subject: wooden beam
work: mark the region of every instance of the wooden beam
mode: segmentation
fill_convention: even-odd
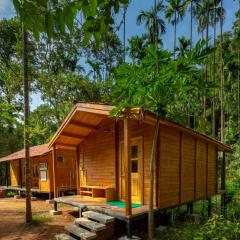
[[[63,132],[59,135],[62,136],[73,138],[80,139],[84,139],[87,137],[79,134],[78,134],[66,132]]]
[[[22,181],[22,170],[21,159],[19,159],[19,174],[20,188],[24,187],[23,186]],[[31,172],[31,167],[30,170]]]
[[[157,144],[156,161],[156,165],[155,169],[156,167],[155,178],[155,202],[156,202],[155,204],[158,209],[159,206],[159,191],[160,193],[159,188],[159,172],[160,166],[159,168],[160,162],[160,134],[161,128],[159,124],[159,130],[157,138]],[[144,184],[144,183],[145,182],[141,183]],[[144,147],[143,148],[144,150]]]
[[[56,146],[55,144],[53,145],[52,158],[53,174],[53,184],[54,194],[54,198],[57,198],[58,197],[57,184],[57,176],[56,161]]]
[[[182,181],[181,177],[182,173],[182,132],[180,132],[179,141],[180,141],[179,145],[180,143],[180,147],[179,162],[179,204],[181,203],[181,199],[182,195],[181,190],[182,192]]]
[[[215,192],[217,195],[218,191],[218,150],[216,146],[216,160],[215,158],[216,163],[215,161],[216,166],[214,167],[216,167],[215,176]]]
[[[97,130],[97,127],[93,125],[89,124],[76,120],[72,120],[68,123],[71,125],[78,126],[80,126],[87,129],[92,130]]]
[[[55,147],[57,148],[59,146],[65,147],[69,147],[76,148],[77,146],[78,145],[71,144],[59,143],[55,143]]]
[[[80,174],[79,172],[80,168],[79,170],[80,164],[80,146],[77,146],[76,151],[77,156],[76,157],[76,179],[77,183],[76,181],[77,191],[77,195],[79,194],[80,190]]]
[[[129,120],[126,118],[124,118],[124,152],[125,170],[125,191],[126,213],[127,216],[131,216],[132,215],[131,196],[131,168],[130,149],[130,131]]]
[[[221,188],[222,192],[221,197],[221,213],[225,218],[226,216],[226,182],[225,184],[226,177],[225,166],[226,168],[225,163],[226,165],[225,160],[225,152],[223,152],[222,160],[221,179]]]
[[[8,188],[9,183],[8,182],[8,163],[6,160],[5,165],[6,177],[5,181],[6,179],[6,183],[5,183]]]
[[[224,191],[225,191],[225,185],[226,187],[225,180],[226,176],[225,169],[225,152],[223,152],[222,162],[221,177],[221,190]]]
[[[208,162],[209,164],[208,157],[208,147],[209,147],[207,142],[206,147],[206,196],[208,196]]]
[[[194,153],[195,151],[194,162],[194,198],[196,201],[196,189],[197,185],[196,187],[197,172],[197,138],[193,139],[195,140],[195,149]]]
[[[115,189],[116,195],[116,199],[118,199],[119,195],[119,122],[117,121],[115,121],[115,185],[116,191]]]

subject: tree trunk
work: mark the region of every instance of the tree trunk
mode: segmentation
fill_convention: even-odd
[[[216,122],[215,105],[215,100],[216,94],[215,90],[216,78],[216,68],[215,70],[216,64],[216,55],[214,50],[213,57],[213,76],[214,88],[213,92],[212,107],[212,137],[215,138],[216,136]],[[214,0],[214,46],[216,46],[216,3]]]
[[[190,38],[191,43],[190,47],[192,51],[193,41],[193,4],[192,0],[191,1],[190,10],[191,14],[190,18],[191,16],[190,25]]]
[[[26,221],[27,223],[32,221],[31,199],[31,182],[30,167],[29,146],[29,96],[29,92],[28,71],[28,34],[25,28],[24,23],[22,28],[23,36],[23,72],[24,92],[24,139],[25,159],[25,169],[26,197]]]
[[[153,140],[151,153],[150,168],[150,187],[149,200],[149,204],[148,223],[148,238],[149,240],[153,239],[154,235],[154,221],[153,206],[154,188],[154,170],[156,165],[157,147],[158,138],[159,128],[160,123],[159,119],[158,119],[155,127]]]
[[[209,5],[207,8],[207,18],[206,33],[206,47],[208,47],[208,43],[209,31]],[[207,85],[208,79],[208,63],[206,63],[205,70],[205,84]],[[205,93],[204,100],[204,117],[206,120],[206,116],[207,102],[207,98]],[[206,87],[205,85],[205,89],[207,89],[207,86]]]
[[[240,140],[240,46],[238,45],[237,44],[238,48],[237,46],[238,50],[237,48],[238,52],[238,85],[237,83],[238,87],[237,94],[238,94],[237,98],[238,104],[237,103],[238,111],[238,135]],[[240,28],[240,20],[239,18],[238,24],[239,30]],[[239,13],[240,11],[240,0],[239,1]]]
[[[176,49],[175,51],[176,47],[176,30],[177,32],[176,26],[177,26],[176,22],[177,16],[176,17],[176,13],[175,11],[175,15],[174,26],[174,60],[176,58],[175,53]]]
[[[123,19],[123,51],[124,49],[123,56],[123,63],[125,63],[126,51],[126,4],[124,4],[124,8]]]
[[[221,57],[220,55],[221,61],[221,70],[220,68],[221,74],[221,88],[220,92],[221,110],[221,142],[224,143],[224,130],[225,122],[224,103],[225,105],[224,98],[224,71],[223,48],[223,16],[223,12],[221,12],[220,23],[220,43]],[[221,0],[221,8],[223,8],[223,0]]]

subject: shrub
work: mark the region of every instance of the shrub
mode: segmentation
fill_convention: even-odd
[[[197,240],[211,240],[217,239],[220,240],[238,240],[240,237],[240,223],[236,221],[230,221],[223,218],[223,217],[219,215],[215,215],[205,223],[199,230],[196,234],[196,236],[192,239]]]

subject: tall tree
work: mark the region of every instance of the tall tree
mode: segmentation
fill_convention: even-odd
[[[166,29],[165,23],[164,19],[160,18],[158,15],[164,11],[165,7],[163,3],[163,1],[161,1],[155,4],[157,5],[155,6],[149,11],[141,11],[137,18],[137,24],[139,25],[145,22],[145,26],[146,28],[149,32],[149,34],[151,41],[152,44],[155,44],[156,40],[155,41],[155,37],[157,37],[157,42],[161,35],[161,34],[165,33]]]
[[[224,71],[223,46],[223,23],[224,19],[223,6],[223,0],[221,0],[221,7],[220,24],[220,62],[221,66],[220,70],[221,78],[220,98],[221,106],[221,120],[220,131],[221,141],[223,144],[225,140],[224,138],[225,120],[225,107],[224,90],[224,86],[225,82],[224,75]]]
[[[168,22],[172,22],[171,23],[174,27],[174,48],[173,46],[174,53],[174,57],[175,55],[176,44],[177,38],[177,25],[179,22],[179,21],[183,19],[186,9],[186,2],[183,0],[168,0],[166,1],[168,4],[165,13],[165,17],[167,18]]]
[[[23,69],[24,101],[24,140],[25,160],[25,171],[26,181],[25,179],[26,187],[26,221],[27,223],[32,221],[31,198],[31,184],[30,163],[30,155],[29,151],[30,147],[29,130],[29,114],[30,110],[29,105],[29,92],[28,71],[28,33],[26,29],[24,23],[22,28],[23,38]]]

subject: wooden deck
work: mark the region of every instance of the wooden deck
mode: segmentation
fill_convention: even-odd
[[[25,192],[26,190],[26,188],[24,187],[20,188],[22,187],[14,186],[7,186],[9,187],[5,186],[0,186],[0,189],[2,189],[16,191]],[[40,191],[40,189],[38,188],[31,188],[31,192],[36,193],[50,193],[46,191]]]
[[[148,206],[146,206],[146,205],[135,208],[132,209],[132,216],[128,217],[125,213],[125,208],[122,208],[109,205],[105,203],[103,198],[94,198],[83,196],[77,195],[73,195],[75,196],[66,196],[57,198],[53,198],[56,203],[60,203],[75,207],[77,207],[82,210],[90,210],[98,212],[103,213],[121,220],[125,220],[137,218],[146,215],[148,212]]]

